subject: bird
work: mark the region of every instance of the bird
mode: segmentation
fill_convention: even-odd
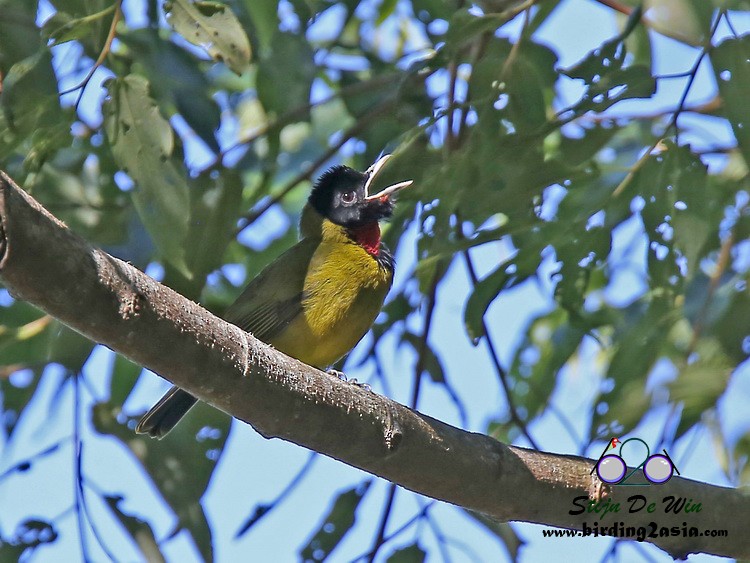
[[[225,319],[289,356],[320,369],[328,368],[345,355],[362,339],[374,322],[392,285],[394,266],[392,254],[381,241],[380,221],[390,218],[394,209],[394,195],[414,182],[410,179],[393,184],[371,195],[373,183],[392,155],[382,155],[364,173],[344,165],[335,165],[324,172],[314,184],[300,217],[299,241],[263,269],[249,284],[224,314]],[[166,436],[198,400],[194,396],[174,385],[140,420],[135,431],[158,439]]]

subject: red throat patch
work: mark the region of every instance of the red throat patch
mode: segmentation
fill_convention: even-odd
[[[377,221],[351,230],[353,239],[369,253],[374,256],[378,256],[380,249],[381,235],[379,225]]]

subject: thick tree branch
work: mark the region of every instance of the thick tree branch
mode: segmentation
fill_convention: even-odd
[[[127,264],[85,243],[0,172],[0,277],[13,296],[32,303],[88,337],[157,372],[207,402],[256,428],[263,435],[291,441],[382,477],[418,493],[475,510],[502,521],[517,520],[571,528],[600,521],[600,527],[620,522],[627,526],[682,527],[684,522],[699,529],[727,529],[728,537],[709,536],[646,538],[675,556],[704,552],[739,558],[750,558],[750,544],[745,537],[750,516],[750,499],[738,491],[679,478],[653,487],[605,487],[590,473],[593,461],[578,457],[549,454],[502,444],[484,435],[465,432],[293,360],[215,316]],[[570,515],[573,499],[580,496],[621,504],[619,513]],[[702,503],[702,512],[665,514],[661,498],[670,495]],[[658,506],[655,513],[628,513],[628,497],[639,493]]]

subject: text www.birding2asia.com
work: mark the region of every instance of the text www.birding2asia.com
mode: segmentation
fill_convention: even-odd
[[[542,531],[544,538],[578,537],[609,537],[631,539],[641,542],[648,540],[669,537],[726,537],[728,534],[727,530],[717,530],[713,529],[701,530],[684,522],[681,526],[674,526],[668,527],[660,526],[654,521],[645,526],[627,526],[621,522],[615,522],[611,525],[600,525],[595,521],[592,526],[584,522],[580,529],[559,529],[547,528]]]
[[[609,523],[593,521],[593,523],[583,522],[579,529],[560,529],[546,528],[542,530],[544,538],[577,537],[610,537],[632,539],[640,542],[667,537],[728,537],[727,529],[700,529],[685,522],[680,525],[664,526],[652,521],[642,526],[630,526],[620,521]],[[567,512],[571,515],[578,515],[586,512],[602,521],[606,514],[623,512],[632,514],[644,510],[650,514],[658,510],[659,503],[649,501],[644,495],[636,494],[627,498],[627,505],[622,506],[618,503],[612,503],[609,499],[601,501],[593,501],[584,496],[575,497],[572,502],[573,507]],[[682,512],[689,518],[688,513],[696,513],[701,511],[702,507],[701,503],[667,496],[662,499],[662,506],[665,514],[671,512],[675,514]]]
[[[578,537],[610,537],[632,539],[640,542],[670,537],[728,537],[727,529],[701,529],[684,521],[679,525],[666,526],[654,521],[639,526],[629,525],[619,520],[610,523],[603,520],[611,514],[626,518],[627,514],[645,513],[657,515],[661,512],[674,515],[683,514],[687,521],[693,515],[702,511],[703,505],[698,499],[678,497],[668,494],[659,501],[652,502],[645,494],[632,494],[622,504],[605,497],[595,500],[584,495],[575,497],[567,514],[573,516],[586,513],[594,519],[593,523],[583,522],[579,529],[562,529],[544,528],[543,538]],[[591,474],[596,474],[603,484],[611,486],[636,486],[657,487],[666,483],[679,471],[666,450],[653,454],[645,441],[638,438],[630,438],[623,441],[613,437],[592,468]],[[636,453],[639,463],[635,468],[628,467],[624,456],[625,446],[630,446],[628,452],[632,454],[633,446],[643,451]]]

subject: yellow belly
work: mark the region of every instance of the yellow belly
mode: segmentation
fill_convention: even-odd
[[[279,350],[310,365],[321,368],[329,366],[351,350],[368,331],[378,314],[391,284],[392,272],[382,266],[362,248],[356,244],[335,242],[322,242],[316,250],[309,267],[304,284],[304,295],[302,311],[284,330],[268,342]]]

